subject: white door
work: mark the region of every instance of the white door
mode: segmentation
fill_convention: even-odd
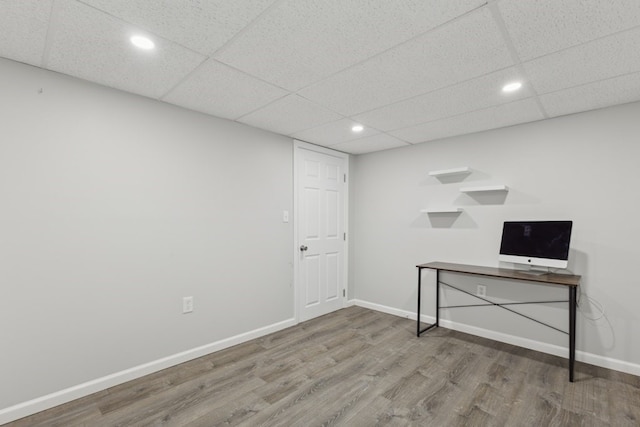
[[[311,144],[296,143],[296,164],[297,209],[296,216],[297,228],[296,257],[298,313],[298,321],[304,321],[342,308],[346,297],[344,292],[346,272],[346,229],[345,225],[346,211],[346,168],[348,157],[341,153],[315,148]]]

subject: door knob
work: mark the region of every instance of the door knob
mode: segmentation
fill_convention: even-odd
[[[304,245],[301,245],[300,247],[300,251],[307,251],[308,249],[308,247]]]

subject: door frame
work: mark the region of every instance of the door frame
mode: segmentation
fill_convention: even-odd
[[[293,189],[294,193],[293,202],[293,257],[294,275],[293,279],[294,297],[294,318],[296,324],[300,323],[300,309],[298,300],[300,295],[299,286],[300,257],[299,254],[298,239],[299,235],[298,230],[299,221],[298,214],[299,203],[298,196],[299,185],[298,178],[298,166],[301,150],[311,151],[340,158],[344,160],[344,168],[343,172],[347,178],[343,188],[344,230],[346,234],[345,244],[343,254],[344,259],[343,280],[344,295],[342,298],[342,308],[346,307],[348,299],[349,247],[350,238],[349,227],[349,190],[350,184],[349,165],[350,155],[346,153],[294,139],[293,150]]]

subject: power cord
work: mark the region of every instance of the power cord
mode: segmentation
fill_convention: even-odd
[[[602,304],[590,297],[585,293],[580,292],[576,303],[581,314],[588,320],[592,321],[596,321],[602,319],[605,315],[605,310]],[[597,309],[601,313],[595,317],[591,317],[586,314],[582,308],[581,301],[583,297],[586,298],[588,303]]]
[[[602,319],[605,315],[605,310],[602,304],[590,297],[585,293],[580,292],[577,299],[576,303],[582,315],[588,320],[592,321],[596,321]],[[586,314],[581,306],[580,302],[583,297],[587,299],[587,302],[598,310],[600,314],[595,317],[591,317]],[[554,274],[574,274],[571,270],[565,269],[550,268],[549,271]]]

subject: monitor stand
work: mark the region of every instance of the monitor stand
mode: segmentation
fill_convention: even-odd
[[[529,268],[527,269],[522,270],[518,270],[520,273],[533,276],[540,276],[545,275],[550,273],[549,268],[547,267],[541,267],[529,266]]]

